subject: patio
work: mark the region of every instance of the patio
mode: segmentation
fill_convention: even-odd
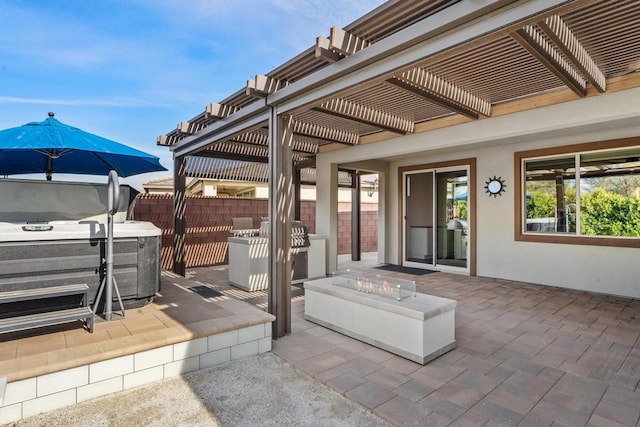
[[[304,297],[299,295],[292,299],[292,334],[274,341],[272,351],[306,373],[397,425],[565,425],[569,426],[640,425],[640,301],[530,284],[437,272],[415,277],[419,292],[457,299],[456,322],[457,348],[425,366],[415,363],[303,320]],[[227,286],[225,267],[191,269],[187,275],[193,280],[209,284],[224,294],[250,302],[262,308],[266,307],[266,292],[247,293]],[[339,262],[341,268],[370,268],[376,265],[375,257],[363,253],[363,261],[355,263],[341,256]]]
[[[189,269],[185,279],[164,271],[162,294],[153,304],[127,311],[127,318],[109,322],[97,322],[94,335],[75,327],[63,327],[43,335],[5,336],[0,344],[0,370],[28,392],[32,381],[34,395],[24,401],[23,416],[61,406],[66,392],[35,396],[36,382],[39,394],[54,390],[45,378],[62,387],[80,378],[86,383],[76,384],[77,402],[244,356],[253,344],[258,352],[267,351],[267,339],[273,352],[297,368],[396,425],[640,425],[640,301],[536,285],[437,272],[419,276],[388,273],[416,280],[418,291],[457,300],[456,323],[457,349],[423,366],[303,320],[304,298],[300,289],[293,289],[293,334],[271,342],[270,337],[256,338],[253,330],[259,325],[269,329],[271,316],[265,313],[267,293],[263,291],[248,293],[228,285],[228,266]],[[363,254],[363,261],[355,262],[340,256],[340,268],[372,268],[376,266],[375,254]],[[11,402],[9,388],[0,415],[1,423],[15,419],[16,404]],[[221,351],[219,339],[233,334],[245,338]],[[108,368],[117,380],[100,378]],[[251,334],[250,344],[243,341]],[[109,367],[105,360],[114,358]]]

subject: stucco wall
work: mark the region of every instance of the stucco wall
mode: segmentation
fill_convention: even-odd
[[[531,148],[535,144],[523,144],[457,152],[455,157],[447,155],[429,156],[411,159],[417,163],[430,163],[458,158],[475,157],[477,162],[476,193],[477,227],[476,231],[477,257],[476,261],[477,275],[536,283],[619,295],[640,297],[640,267],[637,261],[640,256],[640,249],[632,248],[604,247],[580,245],[552,244],[514,241],[514,207],[518,189],[514,188],[513,156],[515,152]],[[489,197],[484,188],[485,182],[496,174],[506,180],[506,191],[499,197]]]
[[[476,240],[477,248],[476,275],[536,283],[640,298],[640,249],[525,242],[517,242],[514,238],[514,165],[514,152],[523,150],[640,136],[640,89],[632,89],[499,117],[476,121],[462,125],[415,134],[328,153],[318,156],[317,167],[329,170],[332,165],[361,161],[373,158],[389,162],[386,220],[384,224],[386,242],[384,258],[387,262],[399,263],[399,230],[398,167],[427,164],[457,159],[476,158],[477,170],[476,180],[477,220]],[[501,198],[488,197],[484,191],[485,180],[495,175],[506,179],[507,187]],[[318,210],[326,213],[331,209],[328,204],[330,191],[318,189]],[[318,219],[317,229],[331,231],[330,224],[324,217]]]

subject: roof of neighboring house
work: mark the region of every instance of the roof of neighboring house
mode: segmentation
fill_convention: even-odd
[[[173,187],[173,178],[169,177],[170,178],[165,178],[147,181],[143,183],[144,188],[151,187],[159,187],[157,188],[166,187]]]
[[[574,96],[556,97],[555,103],[625,87],[617,80],[640,70],[640,35],[636,23],[640,21],[640,5],[637,0],[545,0],[535,1],[492,0],[481,2],[466,0],[391,0],[343,28],[331,28],[329,37],[318,37],[316,44],[263,76],[259,75],[245,87],[217,103],[212,103],[204,111],[158,139],[159,144],[173,146],[176,154],[203,155],[229,159],[267,162],[269,105],[277,105],[279,115],[289,114],[293,136],[293,158],[297,163],[311,158],[322,149],[334,149],[510,113],[509,105],[527,97],[570,89]],[[619,84],[609,90],[607,82]],[[629,84],[633,87],[639,85],[636,79]]]
[[[143,188],[148,189],[153,188],[173,191],[173,184],[174,182],[173,177],[164,178],[143,182]],[[186,179],[186,185],[188,189],[198,181],[198,180],[194,178],[188,177]]]

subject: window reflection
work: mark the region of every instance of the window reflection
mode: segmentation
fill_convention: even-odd
[[[640,237],[640,147],[622,149],[589,152],[539,159],[524,159],[524,176],[525,180],[523,201],[526,221],[525,231],[544,233],[563,233],[593,236]]]

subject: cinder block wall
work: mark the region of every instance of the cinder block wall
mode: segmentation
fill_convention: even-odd
[[[361,206],[361,252],[377,252],[378,219],[377,204],[363,203]],[[338,207],[338,254],[347,254],[351,253],[351,203],[345,202],[339,202]]]
[[[268,199],[227,198],[188,196],[186,202],[187,227],[186,232],[186,266],[190,267],[228,264],[228,238],[231,228],[231,217],[251,217],[255,228],[259,228],[261,218],[268,216]],[[173,199],[171,195],[153,195],[140,193],[136,199],[134,209],[134,219],[151,222],[162,230],[162,243],[161,256],[163,269],[172,269],[173,243]],[[377,251],[377,204],[362,204],[362,252]],[[350,253],[351,249],[351,203],[339,203],[338,254]],[[310,233],[315,233],[315,201],[302,201],[301,206],[301,220],[307,226]]]

